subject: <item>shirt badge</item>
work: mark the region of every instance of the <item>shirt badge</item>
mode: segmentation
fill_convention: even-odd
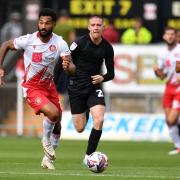
[[[55,52],[57,49],[55,45],[50,45],[49,48],[50,51]]]
[[[71,52],[72,51],[76,49],[75,48],[77,47],[77,44],[74,42],[73,42],[70,47]]]
[[[37,97],[35,100],[36,104],[39,105],[41,104],[42,100],[40,97]]]

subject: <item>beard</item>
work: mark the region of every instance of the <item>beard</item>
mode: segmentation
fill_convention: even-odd
[[[39,33],[41,37],[46,38],[44,37],[49,37],[52,33],[52,29],[48,30],[44,29],[40,29],[38,28]]]
[[[177,43],[175,41],[169,42],[166,41],[166,44],[169,46],[173,46]]]

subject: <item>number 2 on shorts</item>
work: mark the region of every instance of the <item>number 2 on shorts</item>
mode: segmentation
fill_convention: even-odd
[[[99,97],[104,97],[102,90],[100,90],[100,89],[95,91],[99,94],[96,95]]]

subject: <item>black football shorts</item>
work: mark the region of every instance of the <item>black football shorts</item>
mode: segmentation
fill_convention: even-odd
[[[69,90],[68,92],[69,94],[70,105],[71,109],[71,113],[74,114],[79,114],[84,112],[92,107],[96,105],[105,105],[105,103],[104,94],[101,88],[95,88],[93,89],[86,89],[78,91],[73,91]]]

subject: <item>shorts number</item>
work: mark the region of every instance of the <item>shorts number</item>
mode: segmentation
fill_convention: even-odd
[[[99,94],[96,96],[100,97],[104,97],[102,90],[97,90],[95,91]]]

